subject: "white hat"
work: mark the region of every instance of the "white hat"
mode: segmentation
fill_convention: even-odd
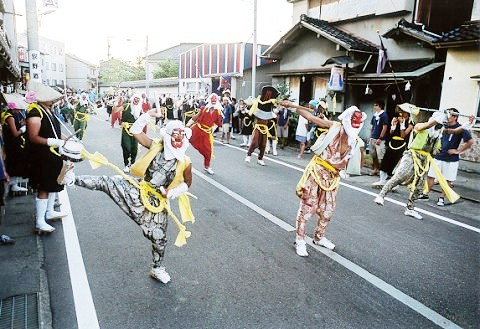
[[[63,97],[63,95],[57,91],[50,87],[42,84],[38,81],[30,80],[27,85],[27,88],[29,92],[34,94],[35,100],[35,101],[40,102],[44,102],[55,101],[58,99]]]
[[[324,102],[326,101],[321,100],[318,105],[324,109],[328,109],[328,103]]]

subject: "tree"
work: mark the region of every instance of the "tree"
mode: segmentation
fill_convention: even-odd
[[[157,79],[159,78],[178,77],[179,68],[177,63],[172,60],[161,61],[157,66],[157,69],[153,72],[153,77]]]
[[[145,79],[145,70],[140,60],[137,59],[137,62],[135,66],[133,66],[126,62],[115,58],[105,61],[100,62],[99,78],[99,83],[116,83],[126,81],[142,80]]]

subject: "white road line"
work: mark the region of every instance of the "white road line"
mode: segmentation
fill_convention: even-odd
[[[435,218],[442,221],[473,231],[480,234],[480,228],[475,227],[452,219],[432,212],[415,206],[415,210],[419,212]],[[298,167],[281,161],[270,157],[264,156],[264,159],[268,159],[270,161],[289,168],[302,172],[304,171],[304,168]],[[377,193],[366,190],[362,188],[357,187],[347,183],[341,182],[339,184],[348,188],[359,191],[359,192],[374,196],[377,196]],[[384,200],[406,208],[406,203],[401,202],[387,197]],[[247,152],[243,149],[235,146],[229,145],[225,145],[225,146]],[[375,206],[373,200],[372,201],[372,206]],[[258,156],[255,152],[253,154]]]
[[[62,211],[66,211],[68,215],[62,221],[66,251],[75,307],[78,329],[100,329],[95,308],[86,272],[80,247],[74,219],[73,216],[67,191],[64,189],[59,195],[59,199],[62,206]]]
[[[254,211],[286,230],[290,232],[296,230],[293,227],[277,217],[261,208],[255,204],[246,199],[224,186],[212,179],[201,173],[197,169],[192,169],[195,174],[222,191],[243,204]]]
[[[363,279],[413,310],[439,326],[443,328],[462,328],[453,323],[436,312],[377,277],[361,267],[338,254],[325,248],[319,247],[313,244],[311,238],[306,238],[309,245],[333,260],[345,268],[356,274]],[[295,230],[294,227],[273,215],[229,189],[225,186],[208,177],[197,170],[193,169],[193,173],[203,179],[210,184],[214,186],[264,217],[285,230],[290,232]]]

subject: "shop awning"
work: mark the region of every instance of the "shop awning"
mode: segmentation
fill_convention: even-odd
[[[404,81],[421,78],[423,76],[430,73],[435,70],[444,66],[445,64],[443,61],[438,63],[432,63],[417,69],[413,71],[403,72],[393,72],[377,74],[375,73],[352,73],[348,76],[348,80],[353,81],[370,81],[374,80],[381,81]]]

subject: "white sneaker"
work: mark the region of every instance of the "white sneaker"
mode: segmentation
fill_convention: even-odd
[[[27,192],[28,190],[27,188],[21,187],[16,184],[11,186],[11,191],[14,192]]]
[[[404,215],[412,217],[417,219],[421,219],[423,218],[417,211],[410,209],[406,209],[404,213]]]
[[[125,173],[129,173],[130,171],[130,166],[128,165],[124,167],[123,170]]]
[[[214,173],[214,172],[209,166],[208,168],[204,168],[204,172],[205,170],[208,174],[213,175]]]
[[[391,189],[392,192],[396,192],[399,188],[399,185],[397,185]]]
[[[387,181],[383,180],[380,180],[378,181],[371,184],[374,188],[375,187],[384,186],[385,185]]]
[[[383,197],[378,195],[374,200],[374,202],[378,204],[378,205],[382,205],[383,207],[384,203],[384,199]]]
[[[240,145],[241,147],[246,146],[248,145],[245,143],[241,143]]]
[[[439,197],[437,202],[437,206],[445,206],[444,198],[443,197]]]
[[[150,276],[156,280],[166,284],[167,283],[171,280],[171,278],[169,274],[165,271],[165,267],[160,267],[156,268],[151,268],[150,272]]]
[[[245,162],[250,163],[251,157],[250,156],[246,156],[245,158]]]
[[[304,239],[301,239],[297,238],[295,242],[296,254],[302,257],[307,257],[308,255],[308,253],[306,249],[306,243]]]
[[[322,246],[330,250],[334,250],[335,246],[331,241],[324,237],[321,238],[321,239],[317,241],[313,240],[313,243],[317,245]]]
[[[277,154],[279,153],[275,150],[274,149],[272,154],[275,156],[279,155]]]
[[[46,212],[45,219],[50,221],[51,220],[58,220],[63,218],[67,216],[67,214],[63,212],[59,212],[52,210],[50,210]]]
[[[265,166],[265,162],[262,160],[258,160],[257,163],[262,166]]]

